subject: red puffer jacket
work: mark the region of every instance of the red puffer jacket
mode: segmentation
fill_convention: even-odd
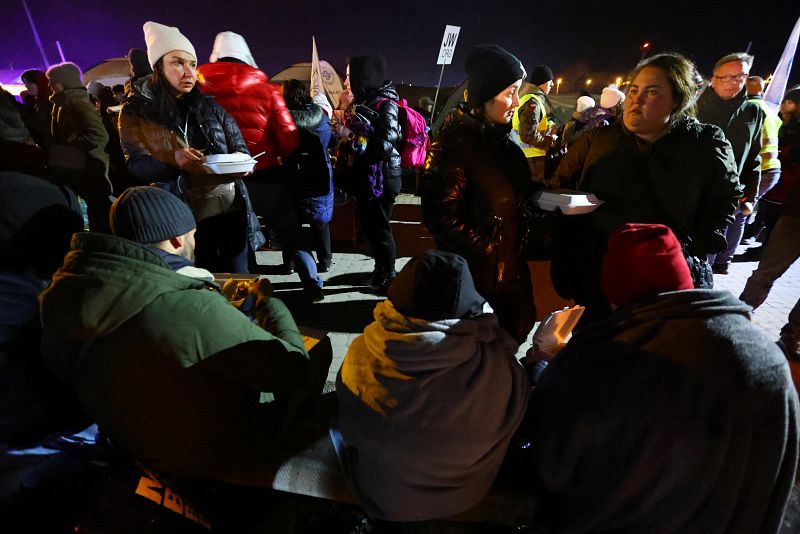
[[[214,95],[219,103],[237,122],[251,154],[255,155],[265,151],[266,153],[258,158],[257,171],[279,165],[278,157],[283,157],[295,151],[299,145],[299,134],[280,92],[280,87],[269,82],[265,73],[248,65],[230,62],[219,62],[203,65],[198,68],[198,80],[204,93]]]

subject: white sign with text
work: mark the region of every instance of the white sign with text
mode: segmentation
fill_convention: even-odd
[[[442,42],[437,61],[437,65],[446,65],[451,63],[461,27],[457,26],[446,25],[446,26]]]

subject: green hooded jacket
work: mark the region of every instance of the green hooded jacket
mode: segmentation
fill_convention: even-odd
[[[48,289],[40,295],[43,330],[42,353],[55,372],[76,389],[85,409],[118,446],[148,467],[174,474],[239,483],[270,485],[265,477],[280,444],[275,403],[260,404],[261,392],[272,392],[278,398],[304,393],[310,378],[310,365],[302,338],[286,306],[276,298],[263,299],[256,308],[257,326],[224,298],[212,284],[172,272],[163,260],[147,247],[115,236],[80,232],[73,237],[72,248]]]

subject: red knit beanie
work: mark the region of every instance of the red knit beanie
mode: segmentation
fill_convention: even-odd
[[[601,273],[601,288],[608,301],[618,306],[624,306],[637,300],[664,292],[689,289],[694,287],[689,269],[682,252],[680,243],[669,227],[659,224],[625,224],[610,236],[608,246]]]

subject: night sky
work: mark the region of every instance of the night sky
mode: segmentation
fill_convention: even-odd
[[[652,42],[654,52],[673,50],[688,54],[708,76],[715,60],[728,52],[744,50],[752,40],[751,51],[757,57],[752,73],[766,76],[773,70],[800,11],[800,0],[701,2],[494,2],[479,0],[406,2],[360,1],[340,2],[239,0],[235,2],[199,0],[184,3],[167,0],[27,0],[51,63],[60,61],[54,41],[60,41],[66,57],[86,69],[106,58],[124,55],[130,47],[145,47],[141,26],[147,19],[178,27],[195,45],[201,64],[207,61],[216,32],[230,30],[244,35],[260,68],[270,75],[293,63],[310,60],[312,34],[316,36],[319,55],[343,73],[349,55],[380,52],[388,58],[393,81],[429,85],[437,83],[440,67],[435,64],[445,24],[462,26],[453,64],[445,69],[443,85],[455,85],[463,79],[463,62],[471,46],[481,43],[496,43],[515,53],[529,69],[539,63],[549,64],[557,74],[582,71],[622,75],[631,69],[639,58],[639,45],[645,40]],[[20,0],[0,0],[0,69],[38,67],[42,62]],[[796,60],[792,80],[800,81],[800,60]]]

